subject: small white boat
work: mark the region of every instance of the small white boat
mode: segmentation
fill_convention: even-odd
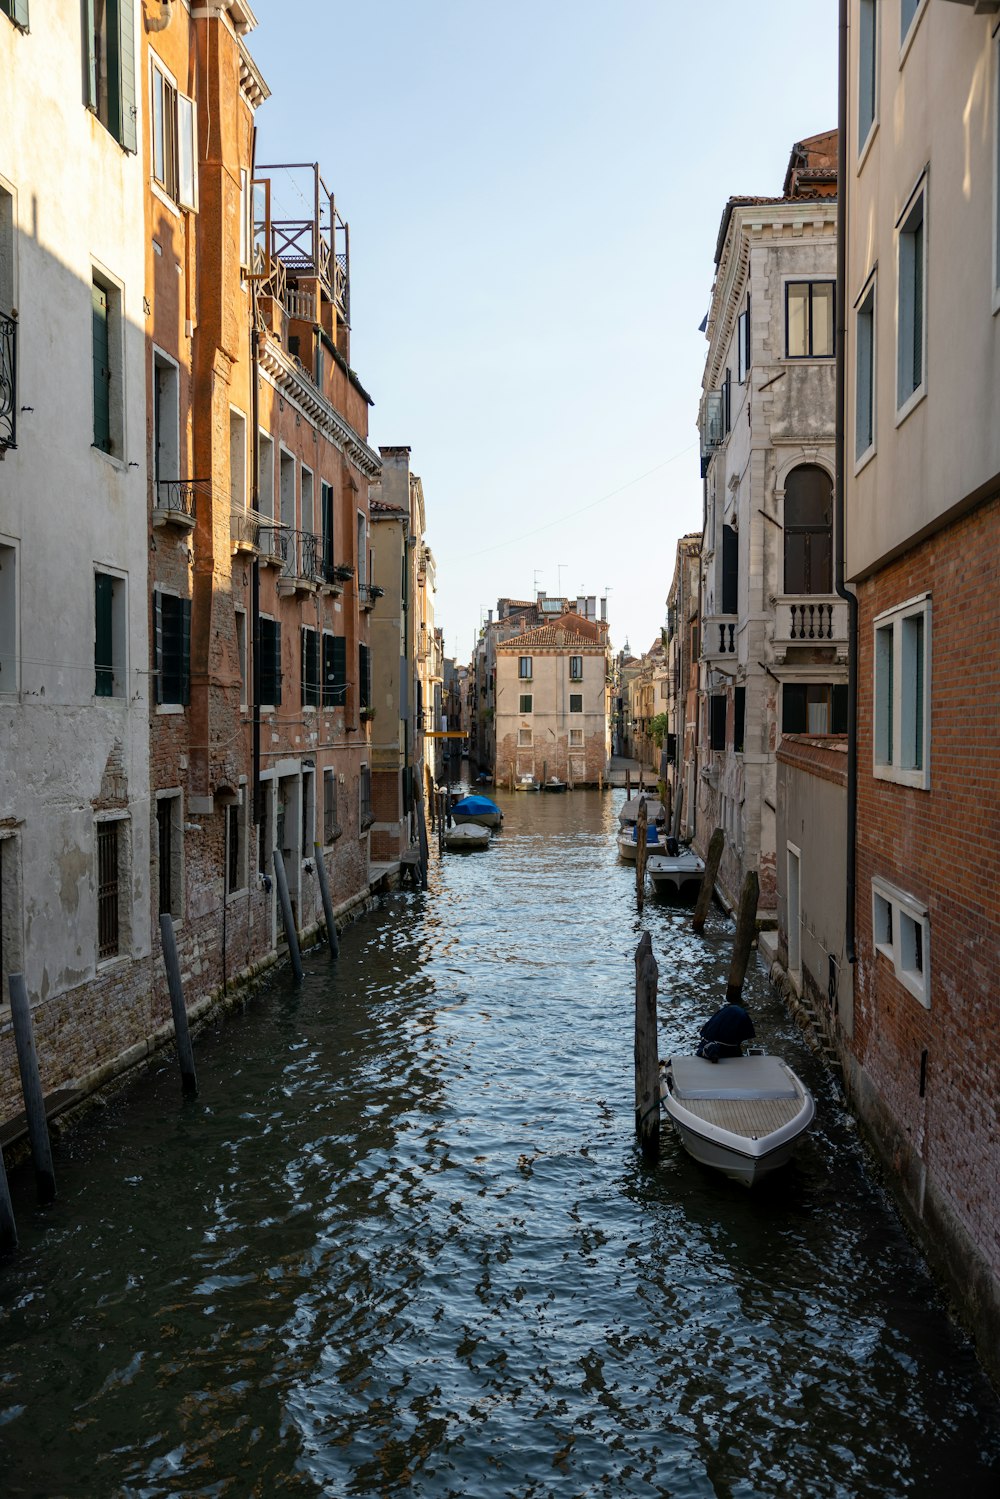
[[[490,829],[477,823],[468,822],[457,824],[443,832],[443,845],[451,851],[470,852],[488,847],[491,839]]]
[[[546,792],[565,792],[567,788],[567,783],[558,779],[557,777],[551,777],[543,783],[541,789]]]
[[[662,824],[665,820],[665,809],[659,798],[650,793],[641,793],[625,801],[619,813],[619,821],[622,827],[634,825],[638,819],[640,802],[644,800],[647,808],[647,819],[649,823]]]
[[[637,823],[630,826],[623,826],[617,836],[618,855],[623,861],[632,863],[636,861],[638,848]],[[666,833],[652,822],[647,825],[647,859],[666,850]]]
[[[523,774],[515,783],[515,789],[522,791],[532,791],[537,792],[540,788],[540,783],[532,774]]]
[[[661,1103],[688,1153],[695,1159],[748,1186],[787,1163],[799,1139],[814,1118],[815,1106],[811,1095],[791,1068],[777,1056],[751,1055],[721,1059],[717,1064],[692,1055],[671,1056],[661,1065],[660,1084]]]
[[[673,854],[668,850],[672,840],[667,839],[664,851],[650,852],[645,870],[657,894],[695,894],[704,874],[704,862],[692,849],[681,847]]]

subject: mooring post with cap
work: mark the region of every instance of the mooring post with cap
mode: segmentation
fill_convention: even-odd
[[[657,1004],[658,968],[653,954],[650,934],[644,931],[635,953],[635,1034],[634,1053],[635,1075],[635,1127],[644,1159],[652,1161],[659,1155],[660,1121],[659,1070],[657,1032]]]
[[[339,941],[329,888],[327,873],[320,843],[317,840],[314,844],[315,861],[319,882],[327,932],[327,938],[332,958],[339,957]]]
[[[10,973],[9,980],[11,1017],[23,1093],[28,1133],[35,1174],[38,1199],[40,1203],[49,1203],[56,1195],[54,1171],[46,1113],[28,996],[23,973]]]
[[[288,944],[290,960],[296,981],[301,982],[303,978],[303,971],[282,852],[276,848],[273,852],[273,866],[277,883],[283,923]]]

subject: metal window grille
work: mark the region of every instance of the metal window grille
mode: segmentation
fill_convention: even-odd
[[[103,960],[116,956],[119,950],[119,824],[116,820],[98,823],[97,838],[98,864],[98,958]]]

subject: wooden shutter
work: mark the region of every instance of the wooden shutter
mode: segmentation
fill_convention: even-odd
[[[346,701],[346,637],[326,634],[323,640],[324,667],[323,672],[323,698],[325,706],[343,706]]]
[[[333,486],[323,481],[322,486],[322,552],[323,574],[325,581],[331,581],[334,562],[334,525]]]
[[[190,664],[192,604],[190,599],[179,599],[179,645],[180,649],[179,670],[179,702],[185,706],[190,703]]]
[[[734,734],[733,747],[736,754],[744,751],[746,688],[737,686],[734,690]]]
[[[98,572],[95,576],[95,696],[112,696],[114,687],[113,646],[113,579],[110,575]]]
[[[108,301],[106,291],[95,281],[92,285],[93,373],[94,445],[107,453],[111,451],[110,408],[110,384],[111,380],[109,344]]]
[[[316,630],[306,627],[301,628],[301,698],[303,706],[317,706],[319,701],[319,679],[318,638]]]
[[[84,0],[83,10],[86,33],[84,40],[84,54],[87,64],[85,79],[85,102],[90,109],[96,110],[98,102],[97,61],[97,50],[94,0]]]
[[[12,15],[13,22],[27,31],[29,24],[29,7],[28,0],[13,0]]]
[[[727,706],[727,697],[723,694],[715,694],[710,697],[710,748],[714,751],[724,750]]]
[[[193,210],[197,209],[197,124],[194,101],[179,92],[176,99],[177,115],[177,186],[178,200],[181,206]]]
[[[109,79],[111,99],[117,106],[117,138],[127,152],[137,152],[137,114],[135,56],[134,0],[109,0],[108,7],[110,28],[112,7],[117,11],[116,24],[111,30],[109,40]]]
[[[359,644],[359,707],[365,710],[371,706],[371,660],[369,647],[364,644]]]

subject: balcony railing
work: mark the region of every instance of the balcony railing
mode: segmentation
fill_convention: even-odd
[[[286,286],[284,297],[284,306],[286,311],[291,318],[313,323],[317,322],[316,299],[315,294],[311,291],[300,290],[296,287]]]
[[[278,553],[283,561],[279,581],[279,591],[310,591],[318,585],[321,576],[318,558],[318,539],[315,533],[283,528],[277,535]]]
[[[17,321],[5,313],[0,313],[0,451],[16,447],[16,343]]]
[[[775,598],[774,643],[777,660],[784,660],[789,646],[809,646],[836,647],[839,653],[846,652],[848,636],[848,606],[846,601],[835,595],[784,595]]]
[[[264,244],[268,255],[280,262],[292,276],[318,277],[326,294],[335,304],[344,322],[350,323],[350,273],[349,228],[337,210],[334,196],[323,180],[317,164],[285,163],[259,168],[254,219],[255,242]],[[284,204],[295,199],[313,208],[311,215],[289,219],[271,211],[272,188]]]
[[[377,585],[361,583],[358,587],[359,604],[362,609],[371,610],[377,599],[383,596],[385,590]]]
[[[704,622],[702,649],[702,659],[709,660],[734,661],[736,654],[736,633],[738,625],[738,616],[734,614],[705,617]]]
[[[230,522],[230,530],[233,552],[255,552],[258,548],[261,522],[259,516],[254,511],[247,511],[235,506],[231,509]]]
[[[160,479],[156,481],[153,526],[173,525],[183,530],[193,530],[196,520],[196,501],[199,494],[210,499],[212,491],[211,481],[207,480]]]

